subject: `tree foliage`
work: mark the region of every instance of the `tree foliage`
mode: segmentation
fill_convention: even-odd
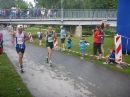
[[[65,9],[116,9],[117,7],[117,0],[62,0],[64,2],[62,4],[64,5],[62,7]],[[61,0],[35,0],[33,1],[37,2],[36,6],[38,7],[43,6],[47,7],[45,8],[50,8],[51,6],[55,6],[55,5],[59,7],[57,8],[61,8]]]
[[[0,0],[0,8],[3,9],[9,9],[13,7],[16,7],[17,5],[24,9],[28,8],[28,4],[23,0]]]

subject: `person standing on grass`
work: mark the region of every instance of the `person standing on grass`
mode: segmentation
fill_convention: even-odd
[[[66,32],[63,26],[60,26],[61,32],[60,30],[60,35],[62,46],[62,50],[65,50],[65,42]]]
[[[41,29],[40,27],[38,33],[37,31],[39,41],[39,45],[43,44],[42,43],[42,40],[43,34],[41,30]]]
[[[79,43],[81,54],[81,59],[84,59],[85,54],[85,50],[87,43],[84,39],[85,38],[82,38]]]
[[[94,37],[93,51],[94,55],[93,56],[93,60],[97,59],[96,58],[97,52],[98,49],[99,55],[99,61],[102,57],[101,44],[101,39],[102,33],[102,29],[100,25],[99,25],[97,26],[96,27],[96,31],[93,33]]]
[[[70,37],[70,35],[68,35],[67,45],[68,47],[68,55],[71,53],[72,41]]]
[[[3,35],[0,31],[0,46],[3,50]]]
[[[29,38],[27,33],[23,31],[23,27],[21,26],[17,26],[17,28],[16,32],[13,32],[12,35],[12,43],[16,42],[15,43],[16,50],[19,56],[19,60],[20,70],[22,74],[24,72],[23,67],[23,57],[25,50],[25,41],[29,39]],[[14,40],[14,38],[15,38],[15,39]]]
[[[48,51],[47,54],[46,58],[46,62],[50,64],[51,67],[52,65],[52,49],[54,45],[53,41],[55,37],[56,38],[57,38],[56,33],[52,31],[52,27],[50,25],[48,28],[48,31],[43,34],[43,37],[46,42],[46,46]]]
[[[105,58],[104,55],[104,44],[105,32],[104,30],[106,26],[106,21],[103,21],[101,25],[102,31],[101,44],[102,57]]]

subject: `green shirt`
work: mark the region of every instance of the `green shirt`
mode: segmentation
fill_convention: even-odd
[[[54,45],[53,40],[54,40],[52,36],[53,35],[53,31],[50,35],[47,31],[46,33],[46,37],[47,41],[46,39],[46,45],[51,46],[53,46]]]

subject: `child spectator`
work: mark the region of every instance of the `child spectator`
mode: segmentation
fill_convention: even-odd
[[[41,29],[40,27],[38,33],[37,31],[39,41],[39,45],[43,44],[42,43],[42,38],[43,34],[41,30]]]
[[[71,53],[72,41],[70,37],[70,35],[68,35],[67,46],[68,44],[68,55]]]
[[[102,63],[105,64],[111,64],[116,63],[115,60],[115,50],[114,50],[111,48],[110,48],[107,50],[111,53],[110,54],[106,56],[106,62]]]
[[[84,59],[85,51],[86,45],[88,45],[90,44],[83,39],[85,38],[82,38],[79,43],[81,54],[81,59]]]

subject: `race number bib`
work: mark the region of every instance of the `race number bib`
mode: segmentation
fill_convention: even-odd
[[[51,37],[49,37],[48,40],[48,42],[53,42],[53,38]]]
[[[17,41],[18,44],[23,44],[23,42],[22,38],[18,38]]]

